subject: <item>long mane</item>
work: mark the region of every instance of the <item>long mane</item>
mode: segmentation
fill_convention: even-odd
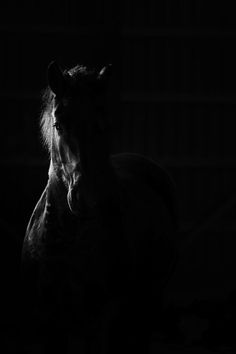
[[[40,118],[40,126],[43,143],[49,151],[49,153],[51,149],[52,129],[53,110],[54,102],[54,95],[49,87],[47,87],[44,91],[42,95],[42,110]]]
[[[40,118],[40,122],[41,134],[43,143],[50,152],[52,147],[51,144],[52,140],[53,128],[53,113],[54,101],[55,95],[48,86],[43,92],[42,97],[42,108]],[[86,87],[90,82],[95,80],[95,70],[88,68],[82,65],[78,65],[68,70],[64,70],[63,74],[69,82],[72,87],[77,88],[78,84],[82,87]]]

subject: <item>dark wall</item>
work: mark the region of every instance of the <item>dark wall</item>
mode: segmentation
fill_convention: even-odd
[[[204,234],[200,232],[194,242],[194,249],[202,249],[202,237],[205,241],[204,252],[208,252],[205,259],[209,260],[213,251],[218,255],[222,244],[235,246],[234,237],[227,237],[235,232],[234,205],[236,164],[235,121],[236,106],[235,93],[236,63],[235,44],[236,32],[235,7],[232,2],[178,0],[174,1],[141,1],[125,0],[117,2],[105,0],[94,2],[72,0],[60,1],[9,1],[0,7],[0,36],[1,40],[0,73],[1,125],[0,133],[1,191],[2,219],[13,229],[21,241],[32,210],[47,180],[47,154],[41,146],[38,124],[41,104],[40,97],[41,91],[46,85],[46,69],[49,62],[54,58],[64,67],[69,67],[79,62],[98,66],[110,62],[114,64],[116,92],[120,115],[116,114],[115,106],[113,118],[113,152],[127,151],[140,152],[160,161],[172,174],[176,182],[179,199],[181,228],[185,230],[204,225]],[[228,258],[226,250],[220,260],[223,270]],[[212,238],[219,241],[219,247],[214,248],[209,235],[217,235]],[[209,268],[206,261],[201,267]]]

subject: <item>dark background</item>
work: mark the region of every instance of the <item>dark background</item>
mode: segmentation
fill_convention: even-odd
[[[41,91],[46,87],[46,69],[51,60],[56,59],[63,69],[79,63],[100,66],[113,62],[114,72],[113,88],[116,95],[116,104],[112,118],[113,152],[132,151],[147,155],[164,165],[172,175],[177,187],[181,230],[180,239],[191,241],[187,247],[170,287],[169,296],[171,302],[186,306],[196,299],[226,298],[235,288],[235,245],[236,226],[235,219],[236,195],[235,179],[236,173],[236,94],[235,90],[236,68],[236,31],[235,6],[233,1],[175,0],[147,0],[143,1],[125,0],[118,1],[103,0],[94,2],[73,0],[60,1],[14,1],[0,3],[0,97],[1,109],[0,150],[1,172],[0,176],[1,190],[2,257],[10,272],[15,261],[19,259],[19,252],[29,218],[47,180],[48,160],[40,141],[39,120],[41,105]]]

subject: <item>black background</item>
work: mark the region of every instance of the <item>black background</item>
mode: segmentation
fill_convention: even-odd
[[[111,62],[114,68],[113,85],[115,102],[111,113],[113,152],[131,151],[147,155],[164,165],[174,178],[178,194],[181,231],[180,239],[190,240],[170,287],[169,298],[171,303],[186,306],[196,300],[226,298],[235,288],[235,215],[236,189],[235,185],[236,165],[236,97],[235,93],[236,65],[236,32],[235,5],[233,1],[175,0],[116,1],[104,0],[94,2],[73,0],[59,1],[15,1],[3,2],[0,6],[0,102],[1,106],[0,149],[1,172],[0,177],[1,199],[2,259],[7,286],[3,281],[3,288],[12,293],[14,270],[19,263],[21,244],[29,218],[47,180],[48,156],[40,141],[39,120],[41,105],[41,92],[46,86],[46,71],[50,60],[57,60],[62,68],[69,68],[77,63],[94,65],[98,67]]]

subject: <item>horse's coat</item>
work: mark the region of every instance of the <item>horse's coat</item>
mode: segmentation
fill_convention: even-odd
[[[45,333],[55,339],[57,331],[61,334],[60,348],[62,352],[67,352],[61,335],[80,340],[86,353],[94,353],[107,354],[137,350],[141,353],[147,352],[142,346],[146,332],[150,331],[148,324],[153,322],[152,311],[160,309],[163,286],[167,282],[176,259],[174,244],[175,226],[176,219],[173,183],[167,173],[154,162],[142,156],[133,154],[124,154],[109,156],[106,125],[98,105],[99,87],[97,83],[105,72],[105,68],[95,78],[95,73],[86,76],[86,69],[78,67],[63,74],[54,63],[49,70],[49,84],[54,95],[50,93],[49,105],[43,118],[42,127],[45,140],[50,152],[50,165],[48,183],[32,215],[28,225],[24,242],[22,256],[23,279],[25,284],[26,304],[33,315],[29,319],[38,330],[46,328]],[[90,116],[79,118],[77,100],[88,100],[88,104],[79,108],[80,112],[87,114],[84,108],[88,107]],[[84,128],[84,132],[76,132],[80,128]],[[82,119],[80,123],[71,122]],[[96,133],[92,132],[96,125]]]

